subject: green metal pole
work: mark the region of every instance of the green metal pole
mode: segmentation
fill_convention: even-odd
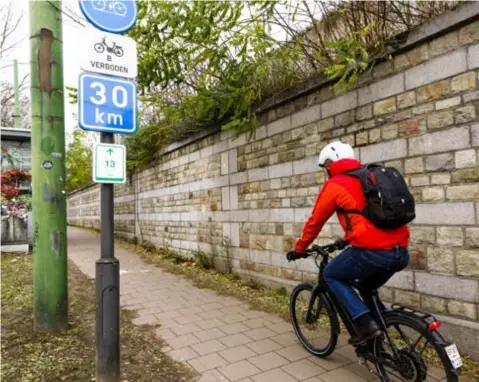
[[[21,119],[20,102],[19,89],[18,68],[18,62],[15,58],[14,63],[14,127],[16,128],[20,128],[21,126]]]
[[[68,327],[67,243],[66,216],[65,171],[64,103],[63,84],[62,31],[61,1],[29,1],[31,57],[31,107],[32,129],[32,177],[34,244],[33,256],[34,264],[34,306],[35,328],[40,331],[58,331]]]

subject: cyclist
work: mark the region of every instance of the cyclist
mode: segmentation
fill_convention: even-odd
[[[327,179],[318,197],[311,216],[303,228],[302,236],[297,241],[294,250],[288,253],[295,258],[306,257],[305,252],[317,236],[328,219],[336,212],[340,223],[345,233],[344,239],[350,246],[332,260],[327,266],[324,273],[324,280],[330,289],[343,305],[358,328],[359,334],[348,340],[352,344],[362,344],[382,334],[379,327],[371,313],[372,299],[371,291],[383,285],[397,272],[402,271],[407,265],[409,260],[408,249],[409,231],[406,225],[390,230],[383,230],[376,227],[361,214],[342,212],[341,210],[363,211],[366,203],[360,180],[344,173],[361,168],[361,163],[354,158],[353,148],[348,144],[337,141],[329,144],[319,154],[319,167],[324,169]],[[356,279],[362,287],[361,299],[348,282]]]

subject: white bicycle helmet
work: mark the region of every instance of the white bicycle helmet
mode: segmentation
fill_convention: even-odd
[[[351,159],[355,159],[353,149],[351,145],[343,143],[339,141],[335,141],[330,143],[323,148],[320,153],[318,163],[319,167],[324,167],[327,163],[334,162],[339,160],[348,158]]]

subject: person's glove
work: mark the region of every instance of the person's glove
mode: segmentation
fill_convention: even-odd
[[[301,258],[306,258],[308,255],[305,253],[298,253],[294,250],[291,250],[287,252],[286,257],[289,262],[292,261],[294,261]]]
[[[336,246],[337,250],[341,250],[347,247],[348,245],[348,243],[341,238],[338,238],[334,244]]]

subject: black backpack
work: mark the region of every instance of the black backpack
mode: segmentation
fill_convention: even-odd
[[[368,164],[359,169],[343,173],[343,174],[355,177],[360,180],[366,201],[366,206],[363,211],[338,209],[340,212],[361,214],[377,227],[381,229],[391,229],[398,228],[412,221],[415,217],[415,203],[414,198],[410,192],[404,179],[397,169],[374,164]]]

